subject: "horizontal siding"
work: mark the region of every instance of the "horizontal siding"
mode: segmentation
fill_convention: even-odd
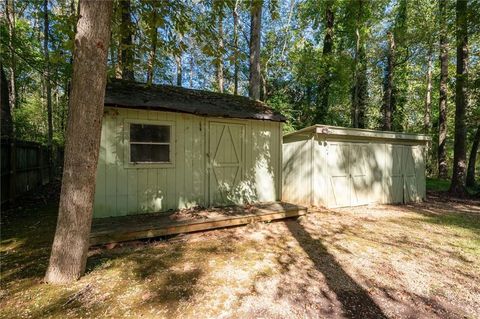
[[[102,134],[96,186],[94,217],[120,216],[139,213],[156,212],[209,205],[209,183],[206,151],[208,147],[208,121],[220,121],[228,123],[240,123],[245,125],[244,158],[245,166],[243,178],[241,182],[243,188],[235,191],[251,194],[243,202],[262,202],[280,200],[281,177],[279,159],[281,155],[281,124],[276,122],[251,120],[243,121],[224,119],[214,119],[179,113],[126,109],[106,108],[102,128]],[[128,142],[125,130],[125,120],[168,121],[174,124],[174,166],[162,167],[126,167]]]

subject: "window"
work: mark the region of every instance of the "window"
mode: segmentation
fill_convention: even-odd
[[[144,124],[138,123],[130,123],[130,163],[172,163],[171,152],[171,125],[166,125]]]

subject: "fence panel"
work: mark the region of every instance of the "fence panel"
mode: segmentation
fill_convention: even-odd
[[[34,189],[49,182],[49,178],[50,164],[48,158],[48,151],[47,147],[38,143],[15,140],[1,139],[1,205],[14,201],[17,196]],[[62,156],[63,152],[61,150],[57,150],[53,165],[54,165],[53,171],[57,171],[63,160]]]

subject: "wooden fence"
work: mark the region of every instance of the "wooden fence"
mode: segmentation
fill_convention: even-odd
[[[47,147],[38,143],[6,139],[2,139],[1,142],[1,203],[2,206],[13,201],[20,195],[36,188],[49,182],[49,174],[50,166]],[[57,151],[57,155],[53,164],[53,171],[55,172],[61,164],[57,165],[64,159],[60,158],[61,152]]]

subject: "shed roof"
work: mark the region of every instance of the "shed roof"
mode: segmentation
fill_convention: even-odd
[[[417,141],[421,143],[427,142],[432,139],[427,135],[423,134],[405,133],[386,131],[371,130],[367,129],[349,128],[317,124],[312,126],[304,128],[294,132],[283,135],[286,137],[297,135],[307,135],[316,134],[326,136],[348,137],[366,139],[389,139],[404,140]]]
[[[287,119],[284,116],[268,107],[265,103],[242,96],[192,89],[168,85],[147,85],[142,83],[114,80],[107,84],[104,106],[140,109],[187,113],[203,116],[247,119],[266,120],[283,122]]]

